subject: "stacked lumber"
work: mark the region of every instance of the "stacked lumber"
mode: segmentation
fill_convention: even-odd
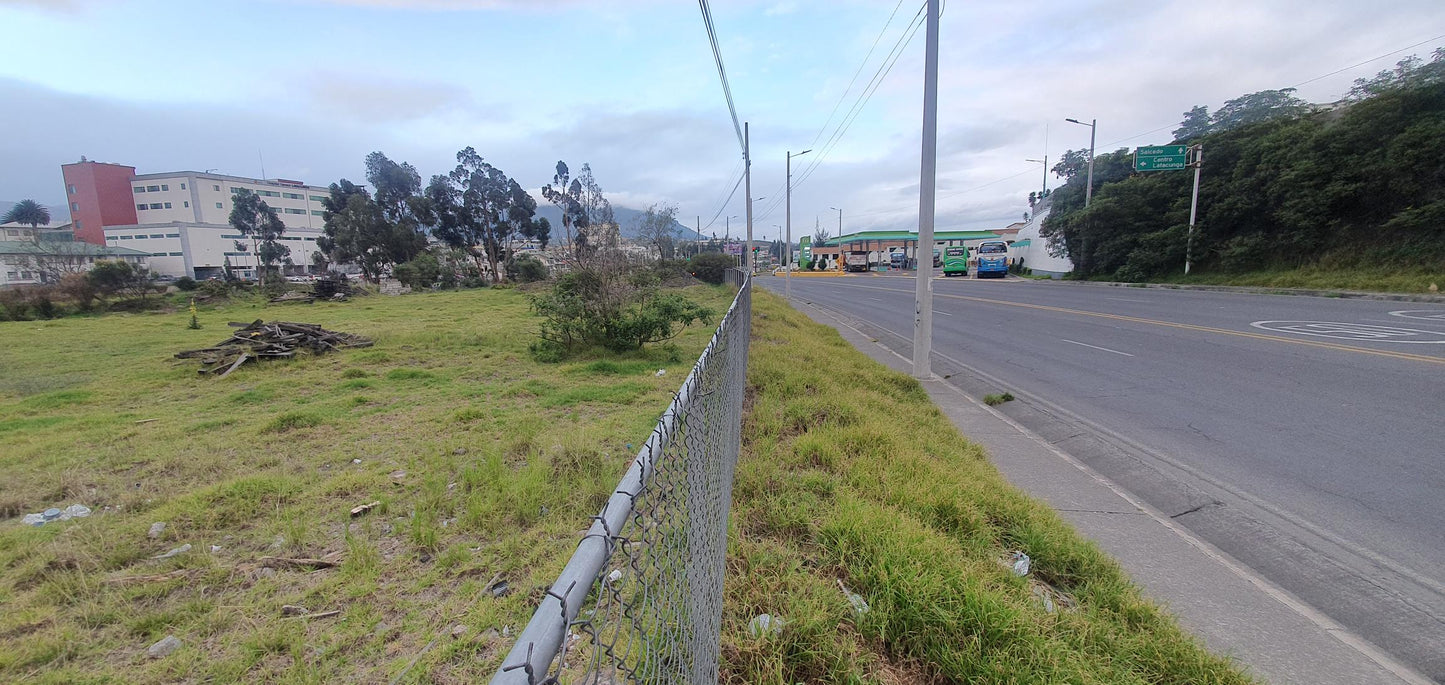
[[[227,325],[238,329],[227,339],[207,348],[179,352],[174,356],[179,359],[199,359],[203,367],[198,371],[203,374],[214,373],[224,377],[246,362],[264,359],[293,358],[299,350],[320,355],[332,350],[369,347],[373,344],[371,340],[360,336],[327,330],[315,324],[276,321],[268,323],[258,319],[250,323],[231,322]]]

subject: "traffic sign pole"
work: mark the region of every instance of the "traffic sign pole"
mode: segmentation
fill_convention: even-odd
[[[1198,199],[1202,164],[1202,144],[1197,144],[1191,147],[1194,158],[1192,165],[1195,171],[1191,203],[1191,209],[1186,246],[1186,260],[1183,272],[1188,275],[1191,269],[1192,255],[1192,238],[1196,224]]]

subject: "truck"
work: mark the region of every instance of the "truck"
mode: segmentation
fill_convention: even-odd
[[[961,246],[949,246],[944,249],[942,271],[945,277],[957,275],[967,276],[969,255],[967,247]]]
[[[978,258],[976,275],[978,278],[991,277],[1005,278],[1008,271],[1008,244],[1002,241],[985,241],[978,246],[977,251]]]
[[[859,271],[864,272],[869,271],[868,253],[864,251],[849,251],[845,257],[845,270],[849,272]]]
[[[906,254],[900,251],[896,251],[889,254],[890,262],[890,269],[898,270],[902,270],[906,268],[907,262]]]

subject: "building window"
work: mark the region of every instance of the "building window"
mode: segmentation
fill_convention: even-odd
[[[71,211],[79,211],[79,208],[78,203],[72,202],[70,205]]]
[[[180,185],[180,189],[182,190],[186,190],[187,188],[186,183],[181,183]]]
[[[146,192],[160,192],[160,187],[156,185],[150,185],[146,187]]]
[[[148,205],[144,204],[137,204],[136,207],[139,210],[144,210],[148,209]]]
[[[69,194],[73,194],[77,193],[75,184],[67,184],[67,190]]]
[[[213,190],[219,192],[221,189],[220,185],[213,184]]]
[[[165,202],[164,204],[164,208],[167,209],[171,209],[172,207],[172,203],[170,202]]]
[[[148,207],[153,210],[163,209],[164,205],[161,203],[151,203]]]
[[[166,236],[163,234],[150,234],[149,237],[152,238],[158,239],[162,239]]]
[[[189,202],[187,201],[183,201],[183,207],[188,208],[189,208]]]
[[[222,209],[224,204],[220,202],[216,202],[214,206],[218,209]]]
[[[14,237],[19,236],[19,232],[18,230],[10,229],[11,230],[7,230],[7,235],[10,236]]]
[[[129,235],[123,235],[119,236],[120,241],[121,240],[129,240],[133,238],[133,236]]]
[[[310,200],[318,202],[322,202],[326,200],[326,197],[311,195]]]
[[[170,252],[167,256],[178,257],[183,256],[183,252]]]
[[[261,190],[257,190],[255,194],[265,197],[280,197],[281,194],[275,191]]]
[[[295,214],[302,215],[306,214],[306,210],[302,209],[285,208],[284,212],[287,214]]]
[[[14,271],[7,271],[7,279],[12,280],[16,280],[18,276],[18,273]]]
[[[165,234],[164,237],[169,238],[179,238],[181,234],[177,233],[172,233],[174,234]]]
[[[232,195],[238,194],[243,189],[235,187],[230,187],[230,191]]]
[[[111,235],[113,236],[108,236],[107,235],[106,240],[113,241],[119,239],[117,238],[119,237]]]
[[[146,192],[144,186],[138,186],[133,188],[134,194],[141,194]]]
[[[168,191],[168,185],[164,184],[162,185],[161,186],[161,190],[164,191]]]
[[[83,228],[82,221],[80,220],[75,220],[74,223],[74,228],[77,229],[81,229]]]
[[[311,215],[316,216],[324,216],[325,212],[321,210],[311,210]]]
[[[232,235],[223,234],[221,237],[223,239],[230,239],[235,240],[244,239],[246,236],[238,234]]]
[[[282,193],[282,197],[288,199],[295,199],[299,200],[304,198],[301,194],[289,193]]]

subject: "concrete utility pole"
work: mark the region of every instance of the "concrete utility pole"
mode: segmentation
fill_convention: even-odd
[[[747,240],[745,256],[748,275],[754,273],[755,267],[753,253],[753,201],[750,190],[750,143],[748,122],[744,122],[744,151],[746,208]]]
[[[1087,126],[1091,127],[1091,137],[1086,186],[1086,196],[1084,205],[1085,209],[1089,206],[1092,194],[1092,183],[1094,167],[1096,129],[1097,119],[1092,119],[1091,123],[1087,124],[1075,119],[1070,118],[1065,121]]]
[[[1198,198],[1202,165],[1202,144],[1193,145],[1194,159],[1192,165],[1195,171],[1191,203],[1191,211],[1186,246],[1186,259],[1184,271],[1186,275],[1190,273],[1192,258],[1192,238],[1196,223]]]
[[[843,211],[841,208],[831,207],[829,208],[839,213],[838,222],[838,237],[841,237],[842,233]]]
[[[932,263],[931,254],[934,232],[936,177],[938,43],[939,39],[939,0],[927,0],[926,48],[919,215],[919,248],[928,250],[928,255],[919,255],[916,279],[915,324],[913,351],[914,377],[926,380],[932,376],[930,363],[932,318]]]
[[[796,154],[786,151],[786,185],[787,189],[786,198],[786,231],[784,248],[786,253],[783,263],[785,271],[785,297],[790,298],[791,294],[790,279],[791,267],[791,157],[800,156],[810,153],[811,149]]]

